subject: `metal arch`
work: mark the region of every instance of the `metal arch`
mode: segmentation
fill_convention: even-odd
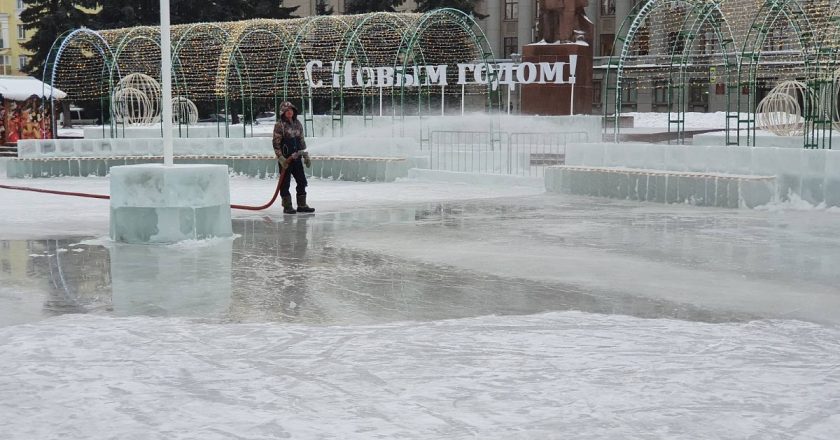
[[[180,58],[180,53],[186,41],[193,38],[197,28],[198,35],[207,35],[219,42],[223,48],[227,45],[229,34],[225,28],[215,23],[195,23],[193,24],[174,26],[172,32],[177,33],[183,32],[177,41],[172,45],[172,60],[174,76],[177,78],[179,74],[183,74],[180,68],[183,64]],[[178,86],[177,82],[172,85],[176,87],[176,91]],[[182,81],[186,83],[186,76]],[[158,36],[160,32],[158,27]],[[210,28],[205,30],[205,27]],[[209,31],[216,31],[216,33]]]
[[[299,68],[299,61],[304,59],[301,47],[301,42],[307,37],[311,27],[318,22],[329,20],[331,16],[321,15],[303,18],[303,23],[296,33],[294,41],[292,45],[293,49],[287,54],[286,63],[286,67],[283,77],[283,100],[289,100],[289,73]],[[302,102],[301,111],[304,116],[304,131],[309,135],[314,135],[314,121],[309,125],[306,114],[314,112],[311,108],[307,113],[307,97],[310,101],[312,97],[312,88],[307,84],[300,84],[300,97]]]
[[[224,49],[229,39],[229,32],[223,27],[216,23],[195,23],[191,24],[173,26],[172,34],[181,34],[177,41],[172,45],[172,62],[173,76],[177,79],[179,74],[183,76],[183,80],[180,85],[176,80],[173,84],[173,89],[178,92],[179,96],[182,96],[179,86],[184,87],[183,94],[185,98],[189,99],[188,89],[186,86],[187,79],[186,74],[181,71],[184,64],[181,59],[181,53],[186,42],[198,35],[205,35],[217,41]],[[226,116],[225,127],[225,135],[227,138],[230,134],[229,125],[230,121]],[[227,116],[229,113],[227,96],[225,96],[224,108]],[[216,126],[220,128],[218,122]],[[244,124],[243,122],[243,130],[245,130]]]
[[[339,64],[339,89],[337,93],[335,87],[330,87],[330,105],[331,127],[334,136],[337,123],[339,135],[343,135],[344,121],[344,108],[345,104],[344,97],[344,81],[340,80],[345,77],[346,71],[346,61],[347,49],[350,45],[350,38],[358,26],[359,22],[353,20],[358,20],[358,15],[352,15],[348,16],[342,16],[341,23],[345,25],[344,33],[343,37],[345,48],[343,55],[341,54],[340,45],[332,60]],[[335,113],[336,109],[336,99],[338,102],[338,113],[337,118]]]
[[[96,46],[106,65],[109,65],[113,59],[113,53],[111,48],[107,41],[102,36],[99,32],[84,27],[66,32],[66,35],[62,40],[60,36],[53,44],[50,54],[55,53],[51,67],[49,84],[52,86],[55,81],[55,68],[60,62],[61,58],[69,43],[79,34],[88,35],[92,35],[101,42],[103,46]],[[46,58],[43,73],[45,84],[49,65],[50,55]],[[61,41],[57,48],[58,41]],[[107,49],[107,53],[103,48]]]
[[[614,132],[614,142],[618,142],[620,127],[619,118],[621,111],[622,98],[621,93],[621,85],[623,77],[624,62],[628,56],[629,47],[636,34],[646,20],[648,16],[656,7],[660,0],[650,0],[636,5],[622,22],[614,40],[611,54],[608,63],[604,84],[606,88],[604,108],[604,116],[608,119],[610,88],[615,91],[613,112]],[[610,87],[610,72],[614,65],[616,70],[616,83],[614,87]],[[615,65],[613,61],[618,44],[621,43],[621,49]]]
[[[806,78],[811,79],[811,71],[810,58],[818,47],[816,39],[816,33],[809,19],[807,14],[795,0],[766,0],[755,15],[743,44],[738,67],[738,85],[748,86],[747,112],[754,112],[757,104],[756,99],[756,88],[758,69],[763,51],[763,47],[769,29],[783,16],[795,29],[802,52]],[[740,133],[742,124],[746,126],[747,139],[746,146],[754,145],[756,126],[754,116],[744,119],[740,118],[742,100],[738,98],[738,113],[739,113],[735,143],[740,144]],[[805,120],[803,146],[809,148],[809,136],[814,140],[813,114],[809,109],[810,105],[806,105],[803,112]],[[744,79],[744,65],[746,59],[748,63],[745,82]],[[805,33],[809,33],[811,38],[806,38]],[[760,17],[764,19],[758,24]]]
[[[109,71],[109,91],[108,95],[112,105],[110,106],[109,111],[112,132],[116,133],[116,124],[114,116],[113,96],[115,85],[115,73],[121,78],[119,71],[120,57],[123,53],[128,45],[137,40],[145,40],[150,41],[160,49],[159,32],[155,32],[153,27],[143,26],[145,27],[134,28],[129,32],[119,38],[116,48],[114,52],[113,59]],[[148,31],[152,29],[152,35],[142,34],[141,31]],[[153,36],[156,35],[157,39]]]
[[[322,22],[331,23],[336,23],[345,26],[345,32],[351,28],[345,19],[341,19],[328,15],[318,15],[305,18],[303,24],[295,35],[295,39],[292,45],[293,50],[290,50],[286,57],[286,69],[283,76],[283,100],[289,100],[289,74],[298,72],[303,66],[299,65],[301,61],[305,61],[303,53],[301,49],[301,42],[308,37],[313,27]],[[307,99],[312,100],[312,89],[306,81],[300,84],[301,111],[304,116],[303,126],[305,132],[309,131],[310,135],[314,135],[314,127],[307,123],[307,114],[314,112],[311,108],[307,113]],[[333,61],[338,61],[334,55]],[[332,114],[332,108],[330,108],[330,114]]]
[[[182,34],[172,47],[172,55],[173,73],[177,80],[178,74],[182,74],[180,67],[184,65],[180,58],[180,53],[186,41],[192,38],[197,28],[202,28],[207,27],[207,30],[203,29],[198,29],[198,35],[207,35],[219,42],[222,47],[226,47],[229,36],[227,30],[218,24],[214,23],[195,23],[193,24],[174,26],[172,32],[183,32]],[[174,85],[176,90],[178,85],[176,80]],[[186,77],[184,77],[183,82],[186,83]],[[158,35],[160,33],[158,27]],[[219,33],[209,32],[215,31]]]
[[[838,116],[838,106],[840,106],[840,81],[837,80],[840,73],[840,49],[837,44],[840,40],[840,2],[833,2],[828,16],[826,33],[820,35],[820,42],[827,45],[820,50],[821,61],[818,66],[820,70],[819,79],[827,83],[821,94],[821,104],[820,111],[826,115],[831,124],[828,129],[828,149],[833,149],[833,142],[832,129],[840,129],[840,121],[835,120]],[[823,99],[826,95],[830,96],[828,100]],[[824,142],[823,147],[827,148]]]
[[[129,28],[128,32],[119,36],[114,43],[115,53],[122,52],[125,48],[134,38],[139,37],[147,36],[147,34],[156,35],[159,37],[160,33],[157,27],[149,26],[138,26],[140,27]]]
[[[256,20],[250,20],[247,26],[235,33],[230,34],[229,40],[220,56],[217,69],[221,74],[216,78],[217,90],[223,89],[227,89],[228,81],[229,68],[237,51],[241,54],[241,44],[253,35],[262,34],[266,34],[280,42],[282,47],[288,47],[286,42],[291,33],[288,26],[280,26],[273,28],[267,25],[274,24],[271,20],[258,19]],[[280,62],[278,62],[277,70],[275,68],[275,85],[280,69]]]
[[[411,36],[407,44],[403,46],[401,41],[402,48],[400,51],[404,56],[402,68],[404,74],[408,66],[409,55],[414,53],[415,48],[418,44],[420,38],[430,25],[431,20],[436,19],[440,16],[456,24],[469,35],[481,57],[487,74],[488,102],[488,110],[492,110],[492,91],[493,83],[497,81],[488,60],[493,58],[493,51],[487,42],[486,35],[471,16],[459,10],[451,8],[443,8],[430,11],[422,15],[411,31]],[[400,87],[401,119],[404,123],[405,117],[405,83],[403,82]],[[423,83],[417,85],[418,91],[418,97],[422,97],[423,89]],[[422,137],[422,111],[418,107],[418,115],[420,122]],[[421,46],[421,58],[424,57]],[[419,98],[417,106],[421,105]],[[492,119],[491,121],[491,133],[492,131]]]
[[[344,73],[345,64],[349,57],[352,49],[358,59],[360,51],[365,64],[369,64],[369,59],[366,46],[360,43],[360,37],[369,29],[368,24],[372,22],[373,26],[382,26],[396,32],[400,37],[400,41],[403,41],[405,35],[409,30],[412,24],[408,20],[404,19],[404,15],[388,12],[378,12],[368,15],[356,24],[352,30],[349,37],[345,48],[341,65],[341,74]],[[362,102],[364,123],[367,124],[366,115],[366,85],[362,84],[362,92],[361,96]],[[344,84],[340,81],[340,98],[342,101],[340,106],[342,121],[343,123],[344,102]],[[400,48],[396,46],[395,59],[399,56]]]
[[[210,30],[218,31],[224,38],[217,38],[219,34],[213,34],[202,29],[198,30],[200,34],[210,35],[215,38],[223,44],[226,44],[230,33],[223,27],[216,23],[195,23],[186,25],[178,26],[173,27],[173,33],[183,30],[183,33],[175,44],[173,44],[173,58],[177,58],[177,54],[181,50],[184,43],[190,38],[197,28],[202,28],[206,27]]]
[[[99,53],[103,60],[103,71],[101,77],[104,78],[106,71],[110,71],[111,65],[113,61],[113,53],[111,47],[107,41],[99,32],[83,27],[78,29],[67,31],[61,36],[54,41],[49,53],[45,60],[42,75],[42,95],[46,95],[47,73],[50,73],[49,85],[54,88],[56,77],[56,68],[60,63],[63,54],[68,46],[78,35],[93,36],[96,43],[97,39],[100,44],[92,44]],[[51,117],[52,133],[57,133],[57,122],[54,117]],[[54,93],[50,93],[50,108],[55,109],[55,100]],[[101,115],[103,122],[103,136],[104,134],[104,111]],[[102,103],[103,97],[100,97],[100,102]]]
[[[285,42],[288,35],[281,35],[271,30],[264,28],[247,29],[236,36],[236,43],[227,45],[220,57],[219,64],[225,63],[225,68],[219,70],[224,73],[223,84],[222,89],[226,91],[230,89],[230,66],[234,67],[240,83],[240,95],[244,107],[246,97],[245,88],[247,83],[249,93],[247,95],[251,108],[251,114],[253,114],[254,89],[251,76],[247,64],[247,57],[241,52],[241,45],[248,37],[259,34],[266,34],[278,40],[286,51],[290,50],[288,45]],[[277,85],[279,76],[281,60],[282,57],[278,57],[278,62],[274,72],[273,90],[275,102],[275,108],[277,105]],[[216,86],[218,93],[220,80],[217,76]],[[244,65],[244,75],[242,67]]]
[[[669,70],[668,110],[669,132],[673,123],[677,126],[677,140],[681,145],[685,140],[685,116],[687,103],[685,97],[685,86],[691,84],[686,79],[686,70],[693,46],[697,37],[705,25],[710,25],[722,47],[723,58],[727,76],[727,89],[731,83],[733,64],[729,61],[730,55],[727,49],[733,43],[732,31],[719,3],[715,2],[689,2],[692,8],[686,15],[679,32],[687,37],[683,42],[682,52],[677,53],[676,41],[671,50],[671,58]],[[672,118],[673,108],[672,104],[674,84],[679,84],[677,92],[678,96],[676,104],[676,118]],[[726,112],[729,113],[731,104],[730,97],[727,93],[727,101]],[[675,61],[678,68],[678,75],[677,80],[674,79]],[[724,35],[721,29],[721,24],[725,25],[728,35]]]

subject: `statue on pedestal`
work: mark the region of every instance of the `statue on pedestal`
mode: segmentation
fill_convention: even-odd
[[[539,39],[543,40],[548,43],[561,42],[573,42],[580,39],[592,43],[593,25],[586,16],[585,8],[588,4],[588,0],[539,0],[540,4]]]

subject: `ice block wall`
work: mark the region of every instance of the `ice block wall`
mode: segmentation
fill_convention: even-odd
[[[228,237],[232,236],[228,168],[223,165],[183,165],[165,166],[160,163],[111,167],[111,199],[110,236],[114,241],[130,243],[170,243],[190,239],[195,240],[213,237]]]

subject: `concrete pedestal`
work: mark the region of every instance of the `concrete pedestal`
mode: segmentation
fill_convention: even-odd
[[[165,166],[160,163],[111,167],[111,200],[110,235],[114,241],[129,243],[170,243],[191,239],[203,239],[213,237],[228,237],[232,236],[228,166],[222,165],[181,165]]]
[[[582,114],[591,114],[593,94],[592,82],[593,76],[593,52],[590,46],[570,43],[565,44],[530,44],[523,47],[523,62],[539,63],[544,62],[550,63],[559,62],[567,63],[564,69],[569,73],[569,55],[577,55],[575,74],[574,99],[574,109],[572,113],[572,86],[568,84],[523,84],[521,110],[522,114],[557,115]],[[564,78],[571,76],[564,73]]]

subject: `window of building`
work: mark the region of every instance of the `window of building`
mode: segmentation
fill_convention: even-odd
[[[650,28],[646,25],[639,29],[636,40],[633,45],[632,48],[634,55],[639,56],[644,56],[650,53]]]
[[[673,53],[682,53],[684,49],[685,45],[685,35],[680,32],[671,32],[668,34],[669,48]]]
[[[601,0],[600,6],[601,8],[601,16],[615,16],[615,0]]]
[[[316,12],[315,10],[316,15],[330,15],[333,13],[333,9],[329,4],[328,0],[316,0]],[[346,8],[346,3],[345,6]]]
[[[709,86],[706,82],[692,82],[689,86],[689,111],[707,111],[708,105]]]
[[[505,11],[504,20],[518,20],[518,0],[505,0]]]
[[[600,109],[603,103],[602,102],[603,97],[602,82],[601,80],[593,80],[592,88],[593,92],[592,95],[593,101],[592,99],[592,104],[594,108],[598,108]]]
[[[668,96],[669,90],[668,85],[668,81],[663,79],[659,79],[654,82],[654,87],[653,102],[654,106],[658,107],[663,106],[667,107],[668,103]]]
[[[23,10],[25,7],[24,1],[22,0],[17,0],[17,9],[19,10]]]
[[[615,36],[614,34],[600,34],[600,56],[610,56],[612,53]]]
[[[12,73],[12,68],[9,55],[3,55],[1,56],[0,57],[0,73],[4,74],[5,75],[11,75]]]
[[[771,29],[766,37],[764,44],[764,50],[771,51],[779,51],[793,48],[792,45],[789,44],[787,40],[790,35],[797,35],[795,31],[789,27],[789,23],[778,23]]]
[[[510,58],[511,54],[518,52],[518,37],[504,37],[504,58]]]
[[[19,64],[19,69],[22,71],[29,62],[29,57],[24,55],[20,55],[18,58]]]
[[[709,31],[705,33],[705,41],[704,54],[710,55],[721,51],[720,44],[717,33]]]
[[[23,25],[19,25],[21,24],[17,25],[17,38],[20,39],[25,39],[26,37],[26,30]]]
[[[637,105],[638,93],[637,80],[632,78],[624,79],[621,85],[622,107],[621,111],[635,111]]]

